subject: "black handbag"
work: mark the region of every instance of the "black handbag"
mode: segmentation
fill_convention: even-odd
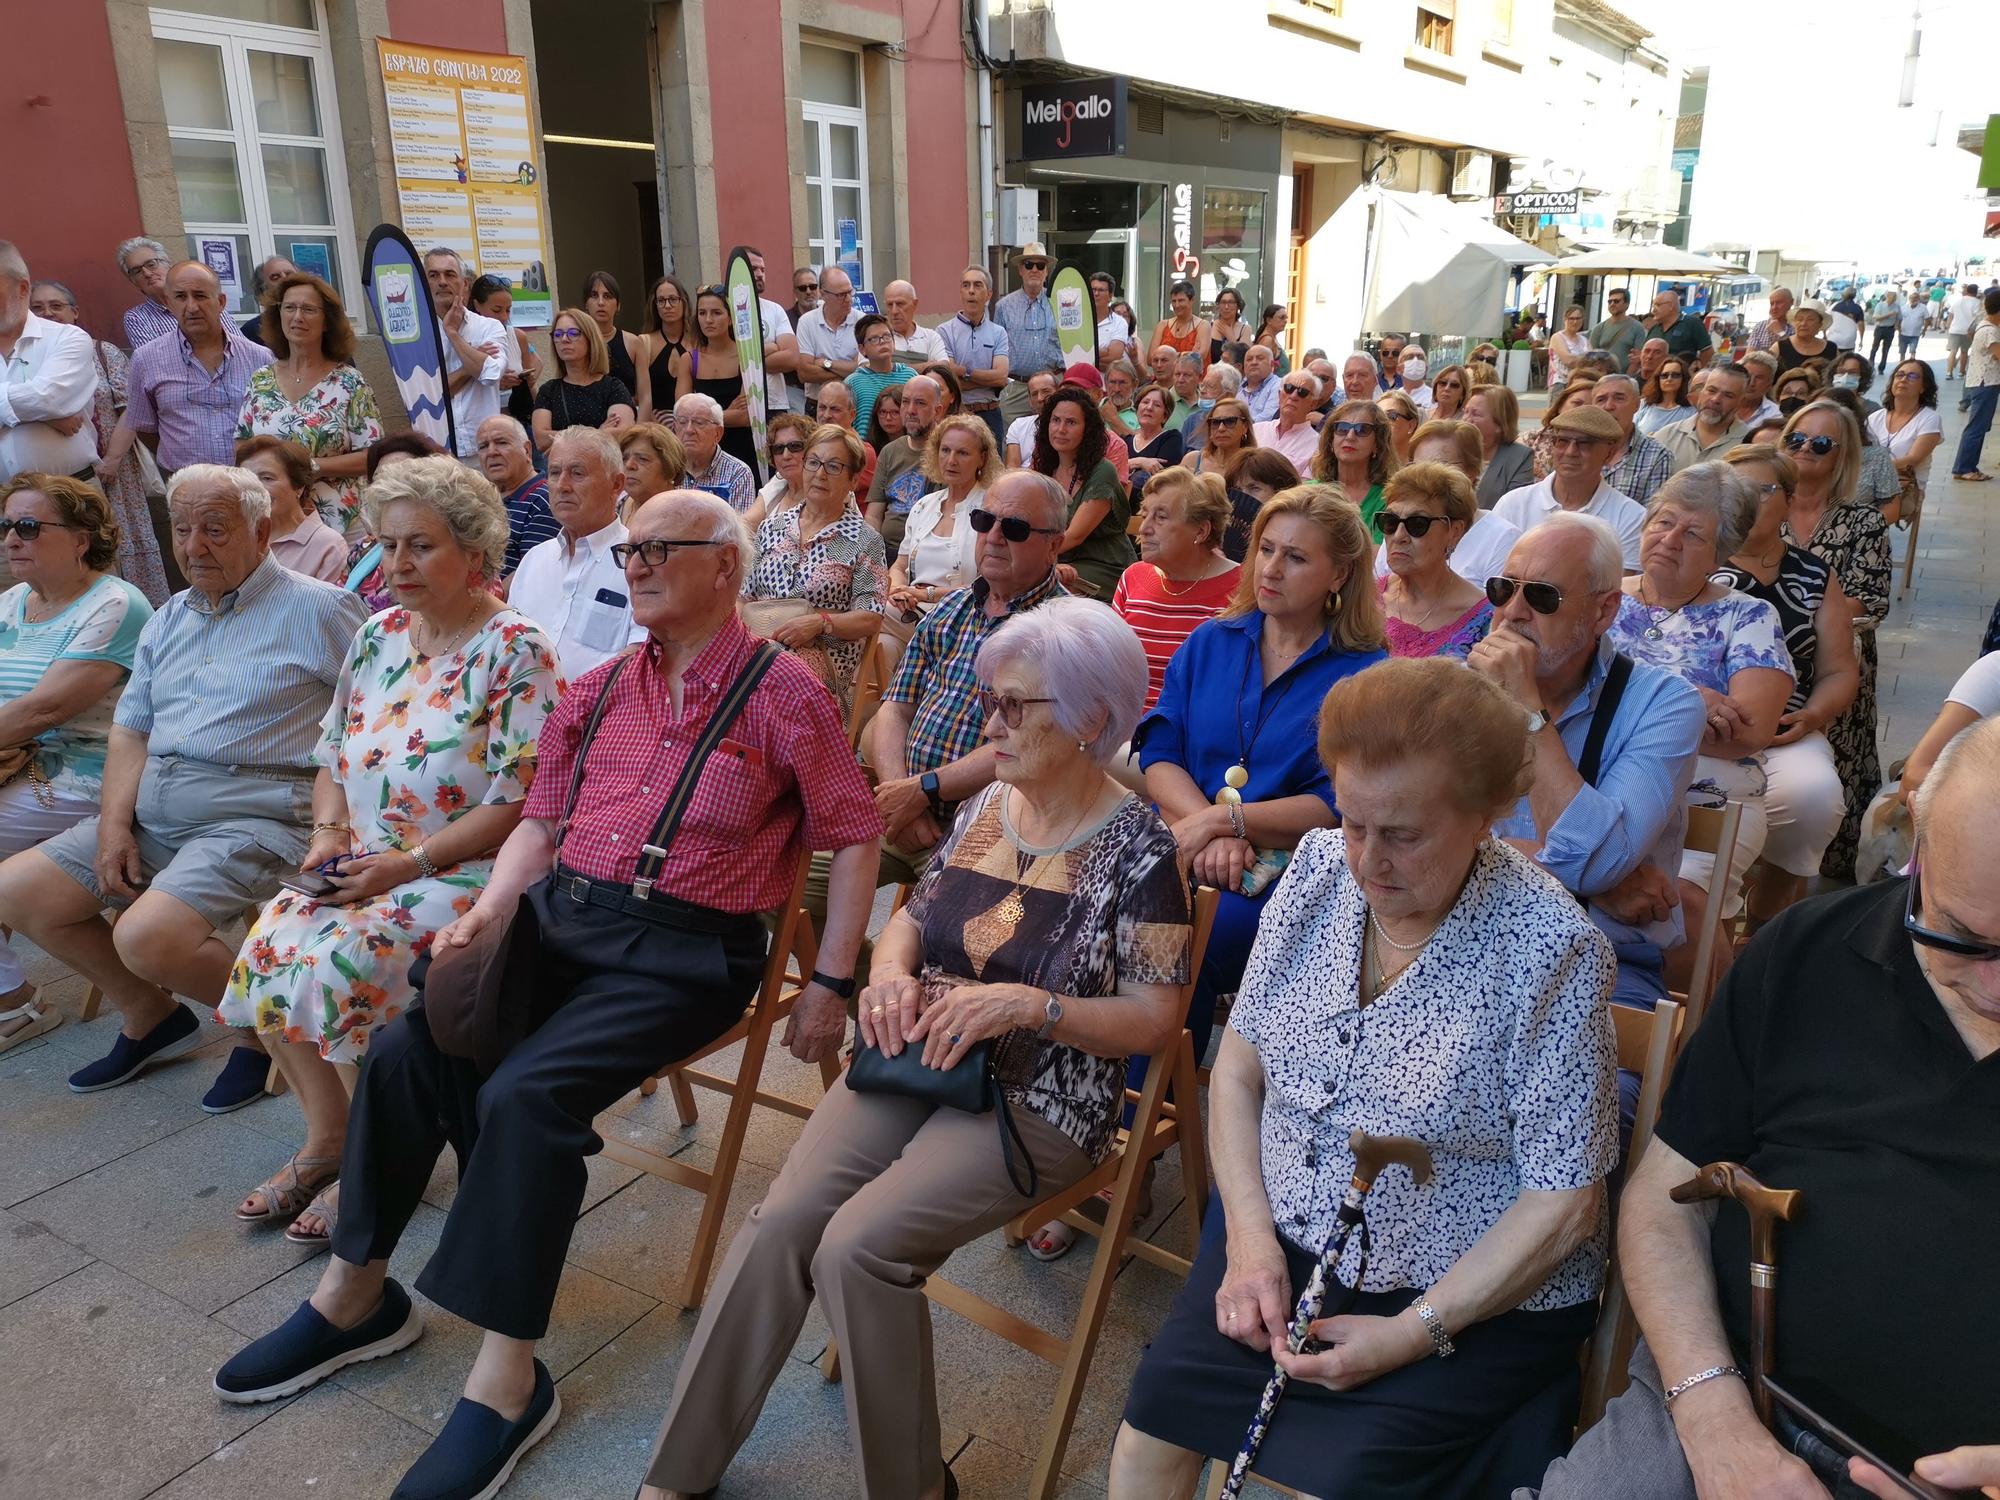
[[[1010,1182],[1022,1197],[1032,1199],[1038,1195],[1038,1172],[1015,1122],[1004,1088],[994,1073],[992,1040],[975,1043],[952,1069],[931,1068],[923,1062],[923,1045],[908,1043],[893,1057],[858,1040],[845,1075],[848,1087],[856,1091],[904,1097],[977,1115],[992,1110],[998,1123],[1002,1155]],[[1024,1186],[1016,1156],[1026,1166],[1026,1181]]]

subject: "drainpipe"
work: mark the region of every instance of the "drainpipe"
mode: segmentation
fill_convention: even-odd
[[[995,239],[996,198],[993,103],[993,78],[990,66],[990,0],[969,0],[979,63],[977,71],[977,123],[979,155],[978,169],[980,182],[980,264],[988,264]]]

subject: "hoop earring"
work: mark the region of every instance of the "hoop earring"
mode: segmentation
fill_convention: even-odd
[[[1342,594],[1340,590],[1335,590],[1329,596],[1327,612],[1330,615],[1338,614],[1341,606]]]

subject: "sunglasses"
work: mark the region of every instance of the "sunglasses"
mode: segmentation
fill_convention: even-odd
[[[818,282],[802,282],[795,284],[795,291],[801,293],[813,292],[818,290]]]
[[[1493,355],[1474,355],[1473,362],[1489,365],[1493,365],[1497,363],[1497,357]]]
[[[1061,535],[1061,528],[1035,527],[1021,516],[1000,516],[986,509],[973,509],[968,519],[975,532],[982,534],[992,531],[996,525],[1005,540],[1015,543],[1024,543],[1033,535]]]
[[[691,547],[715,546],[723,543],[713,539],[693,540],[646,539],[642,541],[613,544],[609,550],[615,564],[622,568],[627,567],[635,555],[648,566],[656,568],[664,565],[675,549]]]
[[[982,687],[977,692],[977,700],[984,715],[989,718],[997,715],[1009,729],[1019,729],[1025,708],[1032,704],[1049,704],[1056,701],[1050,698],[1025,698],[1010,694],[1004,694]]]
[[[802,440],[791,440],[789,441],[774,442],[769,445],[769,450],[773,456],[803,453],[806,447]]]
[[[1451,518],[1424,514],[1403,515],[1385,510],[1377,514],[1376,523],[1385,539],[1393,536],[1399,528],[1406,529],[1413,540],[1424,537],[1433,525],[1447,522]]]
[[[1415,414],[1392,408],[1385,408],[1385,415],[1388,420],[1395,422],[1416,422]],[[1351,432],[1368,431],[1368,424],[1336,424],[1336,432],[1344,428]]]
[[[1242,424],[1243,418],[1236,416],[1210,417],[1208,425],[1215,428],[1232,428]]]
[[[1920,900],[1920,864],[1913,860],[1906,897],[1904,928],[1913,941],[1959,957],[1980,961],[1991,961],[2000,957],[2000,944],[1958,937],[1926,927],[1918,921],[1916,913]]]
[[[1485,590],[1490,603],[1497,609],[1506,607],[1517,592],[1521,593],[1529,606],[1535,613],[1546,616],[1553,615],[1560,608],[1563,597],[1561,591],[1554,585],[1546,582],[1523,580],[1504,575],[1496,575],[1486,579]],[[1378,522],[1386,518],[1378,517]]]
[[[1791,433],[1784,438],[1784,445],[1789,452],[1796,453],[1809,450],[1815,457],[1825,457],[1839,446],[1839,440],[1824,436],[1809,436],[1799,433]]]
[[[1050,263],[1045,260],[1022,260],[1020,264],[1022,270],[1046,270]]]
[[[46,527],[75,530],[85,529],[70,523],[55,521],[46,521],[34,518],[0,518],[0,537],[6,536],[9,531],[17,532],[23,541],[34,542]]]
[[[729,300],[726,289],[722,284],[716,283],[697,288],[696,295],[700,297],[712,297],[720,299],[726,302]]]
[[[1373,433],[1376,429],[1375,424],[1366,422],[1348,422],[1334,422],[1333,429],[1337,435],[1346,436],[1356,436]]]
[[[1281,393],[1312,399],[1315,393],[1311,388],[1299,385],[1287,385],[1281,386]]]

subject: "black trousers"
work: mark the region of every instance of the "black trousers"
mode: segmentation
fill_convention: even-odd
[[[1870,357],[1880,370],[1886,368],[1891,347],[1897,333],[1897,324],[1874,325]]]
[[[413,1214],[444,1145],[454,1146],[460,1185],[439,1244],[415,1285],[430,1300],[481,1328],[523,1340],[543,1337],[586,1186],[585,1159],[603,1146],[592,1125],[597,1115],[661,1067],[689,1055],[734,1025],[760,978],[768,940],[754,916],[721,935],[654,925],[640,918],[580,903],[544,879],[524,894],[522,919],[539,923],[539,940],[527,946],[532,972],[520,976],[537,994],[534,1028],[484,1080],[471,1062],[439,1051],[419,1004],[376,1034],[360,1073],[348,1125],[333,1253],[356,1266],[390,1255]]]

